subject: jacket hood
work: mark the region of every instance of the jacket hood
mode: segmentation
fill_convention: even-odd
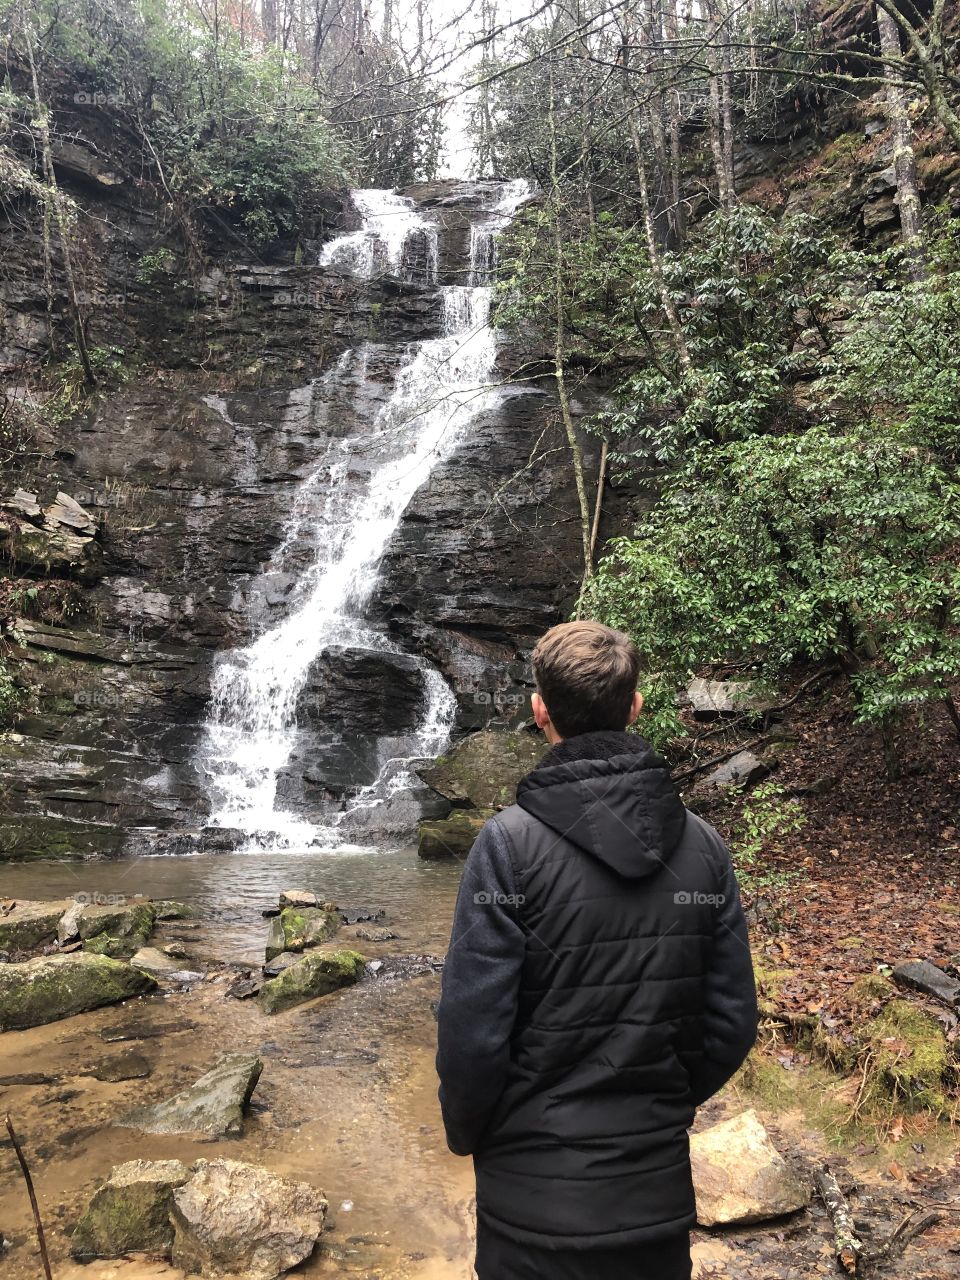
[[[558,743],[519,784],[516,802],[528,813],[625,878],[642,880],[660,869],[678,843],[684,830],[686,813],[663,758],[641,737],[623,731],[583,734]]]

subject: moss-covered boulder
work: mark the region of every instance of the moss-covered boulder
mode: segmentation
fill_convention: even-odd
[[[153,991],[157,985],[154,979],[144,972],[118,960],[86,952],[38,957],[24,962],[0,965],[0,1030],[22,1029],[52,1022],[79,1013]]]
[[[506,732],[482,730],[469,736],[431,764],[418,768],[417,772],[423,781],[455,806],[477,810],[496,810],[515,803],[517,785],[524,776],[538,764],[548,748],[542,735],[523,729]]]
[[[0,951],[13,952],[30,951],[56,941],[60,919],[74,904],[68,900],[54,902],[20,901],[8,911],[0,916]]]
[[[78,1260],[119,1257],[129,1252],[141,1252],[164,1255],[171,1249],[174,1234],[170,1216],[173,1206],[173,1191],[186,1183],[191,1176],[190,1169],[179,1160],[150,1161],[134,1160],[115,1167],[107,1180],[95,1193],[88,1207],[79,1220],[71,1240],[71,1253]]]
[[[420,823],[418,853],[421,858],[427,859],[462,858],[466,856],[483,825],[495,812],[491,809],[476,810],[468,809],[454,809],[448,818]]]
[[[299,952],[329,940],[337,933],[341,923],[337,910],[327,908],[290,906],[283,909],[280,914],[272,920],[266,950],[266,958],[268,962],[284,952]]]
[[[115,906],[90,905],[84,908],[78,923],[78,929],[85,951],[117,958],[129,958],[147,942],[153,930],[156,918],[154,904],[144,901]]]
[[[308,954],[277,976],[263,983],[258,999],[261,1007],[267,1014],[274,1014],[308,1000],[328,994],[335,990],[353,984],[362,976],[364,969],[364,957],[355,951],[341,950],[333,952],[315,952]]]

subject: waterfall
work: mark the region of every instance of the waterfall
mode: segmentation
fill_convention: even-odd
[[[296,751],[298,702],[316,658],[334,645],[397,652],[391,641],[364,621],[364,610],[377,584],[379,564],[409,502],[439,462],[451,456],[474,418],[499,402],[503,393],[493,385],[497,340],[490,324],[490,283],[473,283],[491,271],[493,238],[529,194],[526,182],[505,183],[480,235],[471,237],[470,285],[442,288],[442,335],[408,347],[391,393],[361,438],[332,438],[318,464],[302,483],[268,572],[283,572],[290,550],[308,540],[312,561],[300,575],[285,617],[244,647],[222,655],[215,668],[201,760],[210,795],[212,824],[246,831],[254,847],[295,847],[338,840],[336,817],[320,828],[277,806],[277,781]],[[436,232],[411,202],[391,192],[366,190],[352,193],[363,226],[324,247],[321,262],[371,278],[386,264],[395,275],[401,273],[405,247],[414,235],[435,246],[426,263],[436,265]],[[439,753],[446,743],[455,710],[454,696],[436,671],[424,666],[425,705],[410,753],[418,758]],[[347,810],[353,820],[404,789],[408,775],[388,759],[374,785],[363,789]],[[313,385],[312,394],[323,412],[326,394],[352,377],[364,383],[368,348],[344,353],[336,367]],[[359,457],[370,468],[365,484],[346,485],[349,465]],[[320,518],[310,528],[307,514],[320,501]]]

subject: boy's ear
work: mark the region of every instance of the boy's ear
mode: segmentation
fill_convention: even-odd
[[[545,704],[539,693],[534,692],[531,696],[531,707],[535,722],[538,728],[543,731],[550,722],[550,717]]]
[[[643,696],[638,690],[634,695],[631,705],[628,725],[632,724],[636,721],[640,714],[644,704]]]

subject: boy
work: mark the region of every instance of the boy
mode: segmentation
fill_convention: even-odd
[[[477,1276],[482,1280],[684,1280],[692,1275],[688,1232],[696,1217],[686,1133],[698,1106],[729,1080],[754,1043],[757,1026],[756,994],[746,927],[729,855],[717,832],[683,807],[662,758],[640,737],[625,731],[641,712],[638,653],[628,637],[596,622],[575,622],[551,628],[534,649],[533,715],[552,748],[518,787],[517,803],[486,823],[466,860],[438,1012],[440,1097],[450,1149],[474,1157],[477,1185]]]

